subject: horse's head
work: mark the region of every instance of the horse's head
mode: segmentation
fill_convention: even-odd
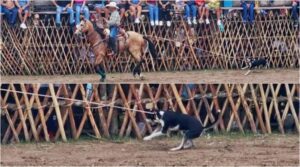
[[[84,19],[82,19],[80,23],[80,24],[77,25],[76,28],[75,34],[78,35],[86,33],[92,31],[93,27],[92,23],[88,20]]]

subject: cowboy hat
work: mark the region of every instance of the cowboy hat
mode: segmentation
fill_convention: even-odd
[[[110,3],[105,6],[108,7],[112,7],[118,9],[119,9],[119,8],[116,3],[117,2],[110,2]]]

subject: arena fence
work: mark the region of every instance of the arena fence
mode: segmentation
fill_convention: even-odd
[[[220,111],[221,115],[221,119],[218,125],[214,129],[215,132],[230,132],[235,131],[243,133],[249,131],[255,133],[259,133],[266,134],[278,131],[283,134],[290,131],[300,132],[299,119],[300,121],[299,102],[299,97],[300,89],[299,84],[213,84],[209,85],[203,84],[188,85],[176,84],[138,84],[94,85],[90,95],[88,97],[85,89],[86,85],[80,84],[2,84],[1,89],[1,139],[2,143],[18,142],[23,141],[40,141],[61,140],[66,141],[72,139],[77,139],[88,134],[98,138],[103,137],[110,137],[116,135],[120,137],[131,136],[140,139],[147,133],[152,132],[152,128],[145,120],[146,117],[145,108],[151,105],[159,109],[169,109],[191,115],[197,118],[204,127],[208,123],[217,119],[212,112]]]
[[[230,14],[223,19],[225,28],[225,32],[220,32],[215,21],[208,25],[188,26],[183,19],[174,15],[173,19],[173,23],[171,27],[163,26],[151,27],[146,17],[139,25],[126,22],[125,26],[126,30],[133,30],[151,38],[155,44],[159,55],[158,59],[153,62],[148,53],[144,56],[146,61],[143,66],[143,71],[175,71],[209,69],[236,69],[245,66],[245,57],[265,57],[269,59],[269,68],[294,68],[299,67],[299,31],[294,27],[292,22],[288,16],[280,16],[278,13],[271,16],[265,16],[257,15],[255,24],[253,26],[242,24],[240,15],[236,17]],[[3,21],[1,37],[2,41],[1,64],[1,75],[51,75],[58,74],[62,75],[73,74],[86,74],[95,73],[92,64],[94,58],[85,39],[78,39],[72,32],[68,26],[64,26],[60,28],[55,27],[53,18],[47,21],[40,20],[35,27],[32,22],[27,30],[22,30],[18,28],[11,28]],[[133,69],[134,62],[127,53],[123,53],[117,56],[105,58],[105,64],[107,72],[129,72]]]

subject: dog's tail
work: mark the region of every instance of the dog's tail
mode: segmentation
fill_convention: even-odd
[[[221,112],[217,112],[217,114],[215,114],[215,118],[216,118],[214,122],[210,123],[204,127],[203,126],[203,131],[206,131],[212,128],[217,124],[219,123],[221,116]],[[217,115],[217,119],[216,117]]]

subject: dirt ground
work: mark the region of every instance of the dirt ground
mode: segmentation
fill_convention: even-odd
[[[2,156],[0,165],[36,165],[40,166],[45,165],[49,166],[54,165],[99,165],[103,166],[118,165],[124,165],[155,166],[153,165],[174,166],[194,165],[201,166],[216,165],[221,166],[232,165],[236,165],[283,166],[299,166],[299,135],[294,135],[246,136],[233,137],[228,135],[226,136],[207,136],[195,140],[196,148],[174,152],[168,151],[171,147],[174,147],[180,143],[180,138],[168,138],[156,139],[146,142],[134,140],[127,140],[120,143],[116,143],[100,140],[95,140],[73,141],[66,143],[50,143],[28,144],[2,145],[1,152]]]
[[[299,73],[298,69],[274,69],[272,70],[258,70],[248,76],[243,76],[247,71],[237,70],[222,70],[224,71],[212,70],[207,71],[205,70],[200,71],[180,72],[160,72],[144,73],[145,80],[135,79],[131,73],[118,73],[108,74],[106,83],[142,83],[140,82],[149,83],[206,83],[204,84],[213,83],[299,83]],[[1,82],[4,83],[65,83],[99,83],[99,77],[96,75],[71,75],[67,76],[3,76]]]

